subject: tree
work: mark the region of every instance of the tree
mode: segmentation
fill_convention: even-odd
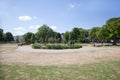
[[[13,37],[12,33],[8,32],[6,32],[4,36],[5,40],[5,41],[9,42],[10,41],[14,41],[14,37]]]
[[[116,41],[120,39],[120,17],[116,18],[112,18],[108,19],[106,23],[106,27],[108,28],[109,34],[109,39],[110,39],[114,40],[113,45],[116,45]]]
[[[4,41],[4,36],[2,32],[0,30],[0,42],[3,41]]]
[[[31,42],[34,43],[35,41],[35,35],[33,33],[31,37]]]
[[[89,34],[90,40],[91,38],[93,42],[96,42],[98,39],[97,33],[99,32],[100,28],[98,27],[94,27],[90,30]]]
[[[75,37],[76,39],[75,34],[72,30],[70,33],[69,40],[71,40],[75,41]]]
[[[109,38],[109,32],[107,27],[106,26],[105,24],[104,26],[100,28],[100,29],[97,33],[97,35],[100,41],[101,40],[102,41],[110,39]]]
[[[73,28],[71,32],[70,31],[69,39],[75,41],[76,43],[78,39],[80,34],[79,28],[75,28],[77,27]]]
[[[77,27],[73,28],[71,35],[72,35],[75,41],[76,43],[78,39],[80,35],[80,33],[79,28],[75,28]]]
[[[16,36],[16,41],[15,39],[16,43],[19,43],[19,38],[20,37]]]
[[[61,43],[62,39],[61,34],[59,33],[57,33],[56,37],[57,43]]]
[[[63,37],[66,43],[67,42],[69,41],[70,32],[66,31],[63,35]]]
[[[37,35],[37,39],[41,40],[43,42],[48,42],[48,39],[52,37],[54,37],[54,31],[48,26],[44,24],[45,25],[40,26],[40,28],[38,28],[38,32],[36,33]]]
[[[24,34],[23,37],[24,42],[28,44],[32,43],[32,39],[31,41],[32,35],[34,35],[34,33],[28,32]]]
[[[83,28],[79,28],[79,33],[80,33],[78,38],[77,41],[80,42],[85,42],[85,30]],[[86,35],[87,37],[87,32]]]

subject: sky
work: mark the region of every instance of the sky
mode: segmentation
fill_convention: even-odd
[[[75,27],[83,28],[86,29],[90,29],[93,27],[100,27],[104,25],[108,19],[115,17],[120,17],[120,9],[119,4],[120,6],[120,0],[0,0],[0,28],[4,29],[4,32],[11,32],[14,36],[18,35],[22,35],[28,32],[31,32],[36,33],[38,28],[44,24],[46,24],[52,28],[55,31],[62,33],[66,31],[70,31]]]

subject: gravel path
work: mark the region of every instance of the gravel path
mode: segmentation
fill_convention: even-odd
[[[0,46],[0,61],[1,63],[10,64],[20,64],[37,65],[44,65],[42,66],[51,65],[59,65],[57,66],[66,65],[73,65],[84,64],[88,63],[95,62],[103,60],[120,60],[120,47],[92,47],[88,46],[90,47],[85,47],[78,49],[72,49],[56,50],[40,49],[33,49],[29,46],[16,47],[18,46],[14,45],[10,46],[12,45],[7,46],[9,45],[3,45],[5,46]]]

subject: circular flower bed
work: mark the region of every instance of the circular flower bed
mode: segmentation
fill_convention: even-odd
[[[44,44],[34,43],[36,44],[32,44],[32,48],[35,49],[74,49],[81,48],[83,47],[79,44],[70,45],[68,44],[50,44],[42,45]]]

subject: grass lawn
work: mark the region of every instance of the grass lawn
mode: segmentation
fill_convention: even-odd
[[[80,66],[76,65],[66,66],[40,66],[24,65],[8,65],[0,64],[0,80],[119,80],[120,78],[120,61],[112,61],[110,62],[101,62],[97,63],[85,64]]]

